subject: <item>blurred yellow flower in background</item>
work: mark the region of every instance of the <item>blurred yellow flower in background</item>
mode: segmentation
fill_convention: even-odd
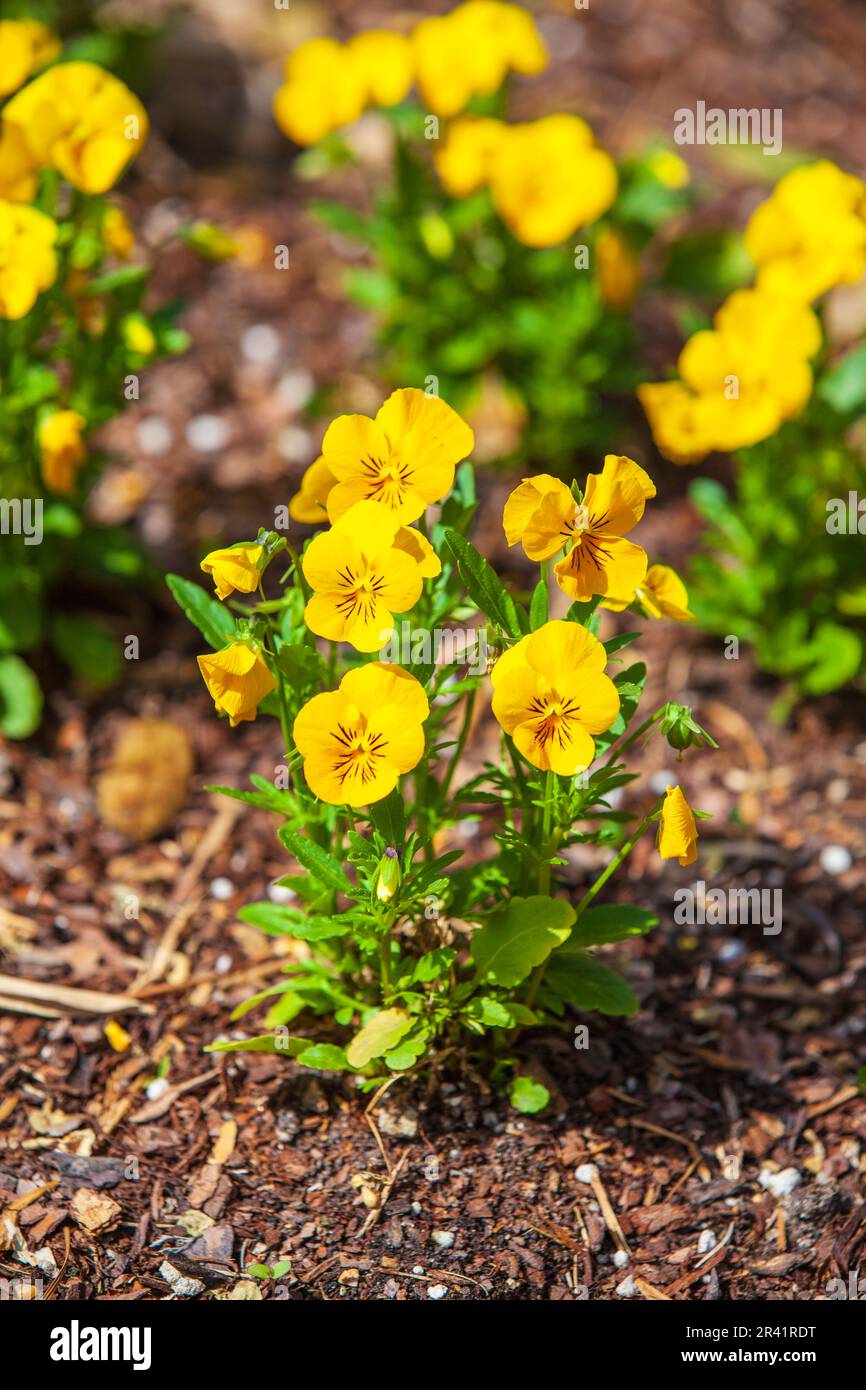
[[[339,416],[328,428],[322,444],[322,458],[338,481],[328,495],[327,504],[330,520],[335,521],[360,500],[375,500],[391,510],[398,521],[408,523],[420,517],[428,505],[445,497],[452,487],[456,465],[471,453],[474,443],[473,432],[447,403],[416,388],[397,389],[385,402],[373,420],[363,415]]]
[[[615,229],[605,229],[598,236],[595,248],[597,277],[601,296],[604,303],[613,308],[624,311],[631,307],[640,285],[640,272],[638,260],[621,233]]]
[[[0,198],[13,202],[29,202],[36,196],[39,170],[23,134],[17,127],[3,123],[0,118]]]
[[[554,619],[522,639],[498,659],[490,673],[494,689],[492,708],[497,721],[512,737],[518,750],[537,768],[569,777],[590,766],[596,754],[592,736],[609,728],[619,712],[620,702],[616,687],[604,671],[607,655],[601,642],[579,624]]]
[[[468,0],[447,14],[422,20],[412,32],[418,87],[422,101],[433,114],[446,118],[457,115],[474,95],[490,95],[499,88],[510,70],[530,75],[541,73],[548,65],[548,54],[531,16],[519,6],[491,0]]]
[[[326,503],[331,490],[338,481],[323,457],[319,456],[304,472],[299,490],[289,502],[289,514],[292,519],[302,524],[318,525],[327,522]]]
[[[698,331],[685,344],[677,361],[681,381],[646,384],[638,388],[638,397],[645,408],[658,448],[675,462],[694,462],[715,448],[727,451],[757,443],[775,432],[783,422],[799,414],[811,396],[813,380],[809,359],[818,351],[822,339],[819,321],[808,305],[753,289],[735,290],[716,313],[713,328]]]
[[[216,596],[223,601],[234,592],[250,593],[256,591],[261,578],[260,562],[265,549],[259,544],[248,544],[211,551],[200,563],[201,570],[211,576],[214,581]]]
[[[218,712],[227,714],[232,728],[242,721],[253,721],[256,717],[259,703],[276,687],[276,682],[260,653],[244,643],[235,642],[218,652],[197,657],[199,669]]]
[[[148,135],[148,117],[140,101],[121,81],[92,62],[83,61],[61,63],[41,74],[15,95],[3,110],[4,121],[19,128],[39,165],[54,168],[80,191],[99,195],[112,187],[129,161],[141,151]]]
[[[617,195],[618,177],[614,160],[596,144],[590,127],[576,115],[559,114],[508,127],[492,159],[491,190],[495,207],[514,235],[525,244],[537,248],[556,245],[582,226],[594,221],[609,209]]]
[[[52,491],[63,494],[70,494],[74,489],[78,469],[86,458],[86,448],[82,436],[87,421],[79,412],[72,410],[59,410],[45,417],[38,427],[37,435],[41,458],[41,470],[44,483]]]
[[[134,233],[128,220],[120,208],[113,206],[107,208],[102,223],[102,237],[106,250],[118,259],[125,260],[129,259],[135,247]]]
[[[393,612],[404,613],[414,606],[423,588],[422,566],[411,551],[396,544],[399,523],[392,510],[376,502],[360,501],[334,523],[329,531],[317,534],[304,552],[303,573],[313,592],[303,614],[308,627],[319,636],[336,641],[347,641],[361,652],[377,651],[393,633]]]
[[[444,141],[434,154],[434,164],[444,187],[451,196],[457,198],[467,196],[488,184],[494,156],[508,128],[503,121],[485,118],[464,117],[449,123]]]
[[[745,230],[745,246],[758,267],[757,289],[803,302],[811,301],[835,285],[856,283],[866,271],[866,185],[861,179],[846,173],[826,159],[812,165],[797,168],[782,177],[769,198],[754,211]]]
[[[411,41],[401,34],[379,29],[365,31],[353,37],[347,46],[350,57],[354,58],[361,75],[365,90],[365,103],[384,108],[393,107],[406,98],[414,78],[414,56]]]
[[[44,24],[32,19],[0,20],[0,97],[15,91],[25,82],[32,73],[58,57],[61,51],[61,42]]]
[[[367,96],[367,85],[364,69],[355,51],[333,39],[323,37],[309,40],[288,56],[285,65],[285,82],[276,93],[273,107],[275,119],[285,134],[300,145],[314,145],[334,130],[352,123],[362,115]]]
[[[19,319],[29,312],[40,293],[53,283],[57,272],[57,263],[54,248],[58,229],[53,220],[36,209],[7,202],[0,202],[0,318]]]
[[[145,315],[134,313],[125,316],[122,322],[121,329],[125,345],[132,352],[144,357],[152,355],[156,350],[158,345],[156,337]]]
[[[628,600],[605,599],[600,606],[615,611],[621,611],[635,601],[639,603],[647,617],[654,619],[667,618],[677,621],[694,621],[694,614],[688,610],[688,593],[682,580],[672,568],[661,564],[650,566],[642,583]]]
[[[346,673],[337,690],[316,695],[299,711],[293,726],[293,739],[304,760],[304,775],[314,795],[331,805],[366,806],[387,796],[396,785],[400,775],[415,767],[424,753],[423,722],[429,714],[429,703],[420,682],[399,666],[371,662]]]
[[[679,190],[687,187],[690,182],[690,168],[684,159],[673,151],[661,149],[652,152],[646,157],[645,165],[658,181],[668,188],[674,190]]]
[[[697,845],[698,835],[693,813],[680,787],[668,786],[661,811],[657,847],[662,859],[677,858],[680,866],[688,866],[697,860]]]

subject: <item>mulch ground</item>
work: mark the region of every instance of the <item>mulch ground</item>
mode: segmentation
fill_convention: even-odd
[[[236,911],[288,871],[271,818],[203,790],[275,772],[280,744],[265,721],[230,732],[216,719],[194,668],[195,639],[159,594],[133,603],[117,591],[112,622],[141,636],[141,657],[119,691],[94,699],[43,670],[51,689],[44,729],[32,742],[0,748],[0,973],[34,985],[34,999],[0,982],[0,1279],[41,1281],[41,1294],[58,1300],[203,1298],[802,1299],[826,1296],[827,1281],[859,1268],[866,1234],[866,1105],[855,1080],[866,1059],[866,949],[863,932],[866,823],[866,707],[850,692],[797,710],[782,728],[770,716],[778,690],[750,665],[684,628],[654,623],[635,648],[651,668],[646,710],[671,697],[688,702],[722,747],[688,755],[681,769],[658,739],[638,754],[654,790],[625,795],[623,808],[636,812],[674,775],[713,820],[703,823],[698,872],[661,865],[647,839],[607,898],[656,908],[661,925],[649,936],[602,953],[626,974],[642,1005],[630,1022],[588,1015],[589,1047],[566,1031],[522,1036],[518,1059],[552,1091],[549,1113],[521,1118],[487,1083],[483,1054],[447,1054],[424,1077],[397,1079],[369,1113],[350,1083],[274,1057],[204,1054],[206,1044],[252,1024],[228,1019],[233,1006],[278,978],[290,947],[239,922]],[[99,516],[134,521],[162,564],[192,574],[204,545],[251,533],[291,491],[322,430],[303,414],[312,386],[335,385],[340,408],[375,410],[381,396],[366,367],[370,329],[343,301],[339,273],[348,253],[303,216],[282,147],[226,177],[196,175],[179,83],[172,153],[158,143],[133,189],[135,218],[154,242],[190,214],[261,227],[269,242],[292,244],[292,274],[197,265],[180,249],[164,257],[159,294],[183,293],[195,346],[187,358],[149,372],[140,408],[106,433],[122,461],[98,490]],[[559,62],[535,105],[562,101],[589,114],[605,139],[654,128],[690,95],[729,105],[719,74],[743,73],[737,104],[785,105],[792,135],[855,166],[849,132],[866,122],[851,66],[864,16],[852,5],[824,6],[820,36],[768,4],[745,35],[735,12],[670,0],[649,18],[624,2],[576,32],[570,6],[552,6]],[[155,836],[141,844],[103,823],[96,790],[120,731],[140,717],[168,721],[190,745],[191,779],[154,777],[141,796],[175,798],[177,808]],[[713,887],[781,889],[784,928],[677,926],[673,893],[700,878]],[[661,497],[640,536],[656,558],[680,564],[696,538],[681,471],[654,466]],[[518,583],[526,577],[504,553],[498,521],[509,481],[486,474],[477,544]],[[569,853],[561,889],[576,899],[601,862],[586,849]],[[492,822],[453,829],[468,855],[484,854]],[[124,997],[70,1011],[64,986]],[[243,1277],[250,1263],[289,1263],[278,1282]],[[114,1052],[103,1030],[109,1016],[128,1030],[129,1046]],[[202,448],[201,417],[218,416],[217,448]],[[215,7],[227,47],[235,44],[230,5]],[[191,31],[173,59],[188,72]],[[228,123],[227,146],[244,138],[241,122]]]

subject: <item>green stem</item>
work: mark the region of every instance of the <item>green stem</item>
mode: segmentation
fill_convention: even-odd
[[[458,764],[461,758],[468,735],[474,708],[477,691],[472,689],[466,700],[461,728],[456,743],[449,766],[440,788],[440,805],[444,805]]]

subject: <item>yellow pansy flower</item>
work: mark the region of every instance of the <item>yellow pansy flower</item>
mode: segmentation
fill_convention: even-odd
[[[40,293],[53,283],[57,272],[57,263],[54,248],[58,229],[53,220],[34,208],[0,201],[0,318],[19,319],[29,312]]]
[[[414,79],[414,56],[411,41],[403,35],[382,29],[364,31],[351,39],[347,45],[350,56],[356,61],[366,89],[365,102],[379,107],[389,108],[399,104],[407,95]]]
[[[13,202],[29,202],[36,196],[39,170],[23,134],[17,127],[3,123],[0,119],[0,198]]]
[[[234,592],[250,593],[256,591],[261,578],[260,562],[265,549],[259,543],[218,549],[209,553],[200,563],[201,570],[212,577],[217,597],[223,601]]]
[[[682,580],[672,568],[661,564],[650,566],[642,583],[628,600],[606,600],[600,605],[613,611],[621,611],[635,601],[639,603],[647,617],[654,619],[667,618],[677,621],[694,621],[694,615],[688,608],[688,593]]]
[[[598,285],[603,302],[610,307],[621,310],[630,309],[640,284],[640,272],[638,260],[619,231],[606,228],[598,237],[595,248]]]
[[[676,462],[693,462],[714,449],[728,451],[757,443],[774,433],[784,421],[797,415],[809,400],[813,379],[808,359],[820,348],[821,332],[817,317],[807,305],[756,289],[734,291],[716,313],[713,328],[696,332],[683,347],[677,364],[682,381],[644,384],[637,393],[647,413],[659,449]]]
[[[453,198],[464,197],[485,186],[489,180],[493,159],[507,128],[503,122],[496,119],[464,117],[450,123],[442,146],[434,154],[434,165],[445,189]]]
[[[370,663],[347,672],[336,691],[316,695],[299,711],[293,726],[293,739],[303,758],[305,779],[316,796],[331,805],[366,806],[390,794],[401,775],[415,767],[424,753],[423,722],[430,712],[427,698],[420,683],[401,667],[382,663]]]
[[[324,458],[320,455],[306,470],[301,480],[300,490],[289,501],[289,517],[302,524],[316,525],[325,523],[328,519],[326,508],[327,499],[337,480]]]
[[[430,111],[441,117],[450,117],[459,113],[473,96],[493,94],[510,70],[528,74],[539,74],[548,64],[548,55],[532,18],[521,7],[493,0],[468,0],[445,16],[428,18],[418,24],[412,34],[418,86],[423,102]]]
[[[41,473],[46,486],[54,492],[68,494],[74,490],[77,471],[86,458],[86,449],[82,436],[87,420],[75,410],[59,410],[45,417],[38,427],[37,436],[41,457]]]
[[[322,457],[338,481],[327,497],[329,518],[334,522],[359,500],[374,500],[392,511],[397,521],[407,523],[420,517],[428,505],[445,497],[452,488],[456,464],[470,455],[475,441],[471,430],[449,405],[419,389],[408,388],[395,391],[378,411],[374,421],[363,415],[343,415],[331,423],[322,443]]]
[[[574,600],[586,602],[596,593],[615,599],[628,599],[645,577],[647,562],[645,550],[623,538],[643,516],[646,500],[655,496],[656,488],[644,470],[625,456],[607,455],[602,473],[589,475],[583,501],[579,503],[564,482],[547,474],[525,479],[507,500],[503,515],[503,523],[509,546],[520,540],[529,559],[542,562],[567,547],[567,553],[555,566],[556,581]]]
[[[509,127],[492,160],[491,191],[495,208],[517,238],[530,247],[554,246],[572,234],[578,227],[593,222],[611,207],[619,185],[616,167],[610,156],[595,144],[590,127],[579,118],[565,113]]]
[[[404,552],[412,558],[417,565],[422,578],[434,578],[441,573],[441,563],[428,539],[413,526],[399,526],[393,542],[395,548]]]
[[[521,753],[537,768],[570,777],[590,766],[596,754],[592,735],[608,730],[618,714],[620,703],[616,687],[604,671],[606,653],[602,643],[579,624],[553,619],[506,651],[495,664],[490,675],[494,688],[492,706],[494,715]]]
[[[661,811],[657,846],[661,859],[677,858],[680,866],[688,866],[697,860],[697,844],[698,836],[694,816],[681,788],[668,786]]]
[[[112,255],[121,260],[128,260],[134,250],[135,242],[133,230],[127,218],[120,208],[112,206],[107,208],[102,223],[102,237],[106,250]]]
[[[332,131],[355,122],[363,112],[367,91],[365,72],[355,52],[333,39],[321,37],[309,40],[288,56],[285,65],[285,84],[276,92],[273,109],[275,118],[282,131],[299,145],[314,145]]]
[[[677,464],[697,463],[716,447],[713,426],[713,411],[712,402],[696,395],[679,381],[667,381],[656,383],[644,383],[637,388],[637,396],[647,416],[656,446],[665,457]]]
[[[3,119],[19,128],[40,165],[53,167],[76,188],[87,193],[102,194],[112,187],[129,161],[140,153],[148,134],[148,117],[140,101],[121,81],[92,62],[78,61],[57,64],[31,82],[4,107]]]
[[[61,42],[46,26],[32,19],[0,21],[0,97],[16,91],[32,73],[52,61],[61,53]]]
[[[399,523],[392,511],[377,502],[361,501],[338,519],[329,531],[317,534],[306,549],[302,561],[305,578],[314,592],[305,609],[305,621],[313,633],[330,640],[348,642],[361,652],[376,652],[394,632],[392,614],[411,610],[422,592],[423,582],[422,570],[413,554],[395,544]]]
[[[813,300],[834,285],[856,283],[866,270],[866,184],[860,179],[844,172],[831,162],[826,160],[793,170],[781,178],[770,197],[754,211],[745,231],[746,248],[759,267],[757,286],[762,291],[803,302]]]
[[[234,642],[218,652],[197,657],[199,669],[217,710],[228,715],[232,727],[243,721],[253,721],[256,717],[259,703],[276,687],[276,682],[260,653],[244,643]]]

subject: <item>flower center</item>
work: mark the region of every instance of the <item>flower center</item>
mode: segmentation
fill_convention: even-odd
[[[374,615],[379,595],[385,584],[384,576],[368,571],[356,571],[347,564],[338,574],[341,595],[336,604],[338,612],[345,617],[359,616],[368,623]]]
[[[588,508],[585,504],[580,504],[576,506],[573,518],[571,524],[572,531],[576,538],[591,529],[592,521]]]
[[[386,755],[387,743],[383,735],[368,731],[364,723],[355,726],[339,723],[331,734],[337,746],[334,751],[332,767],[341,784],[354,780],[364,785],[375,779],[377,763]]]
[[[547,697],[537,696],[530,701],[529,707],[533,714],[538,716],[534,722],[534,733],[536,741],[541,748],[555,740],[563,748],[573,740],[572,726],[578,722],[579,706],[570,698],[562,698],[553,690]]]
[[[367,484],[366,497],[393,508],[399,507],[402,503],[413,476],[413,470],[407,465],[394,458],[381,459],[368,456],[361,462]]]

